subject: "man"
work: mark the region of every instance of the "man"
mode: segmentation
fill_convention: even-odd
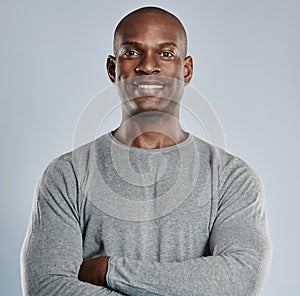
[[[193,67],[192,58],[187,55],[187,42],[186,33],[178,18],[161,8],[145,7],[130,13],[117,26],[114,37],[114,56],[109,56],[107,62],[108,75],[117,88],[122,102],[122,122],[117,129],[69,153],[64,154],[50,163],[37,186],[36,195],[27,235],[22,250],[22,275],[23,291],[25,295],[239,295],[258,295],[266,278],[271,259],[271,243],[265,214],[263,186],[260,179],[253,169],[242,160],[182,130],[179,121],[180,102],[184,88],[191,80]]]

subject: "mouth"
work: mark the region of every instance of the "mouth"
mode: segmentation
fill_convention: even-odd
[[[136,79],[132,82],[135,92],[135,96],[140,97],[138,96],[147,97],[156,97],[161,95],[163,90],[166,85],[161,80],[155,79],[147,79],[143,78],[145,79]]]

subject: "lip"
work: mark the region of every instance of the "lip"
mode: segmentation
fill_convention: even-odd
[[[160,77],[160,78],[151,76],[153,77],[146,78],[148,77],[138,77],[134,78],[132,82],[133,86],[137,87],[141,85],[150,86],[157,86],[161,88],[167,84],[164,78]]]
[[[150,85],[142,84],[137,87],[135,87],[134,93],[134,97],[158,97],[162,96],[163,91],[164,87],[162,86],[154,85]]]

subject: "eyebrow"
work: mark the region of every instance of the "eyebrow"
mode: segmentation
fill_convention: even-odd
[[[141,44],[137,42],[129,41],[125,41],[120,45],[122,46],[127,45],[136,46],[140,46]]]
[[[141,43],[132,41],[125,41],[120,45],[123,46],[127,45],[134,46],[138,47],[142,45]],[[164,43],[160,43],[158,46],[161,48],[168,46],[173,46],[177,48],[179,47],[173,42],[162,42]]]
[[[178,48],[178,46],[173,42],[164,42],[158,45],[160,46],[158,47],[162,48],[168,46],[172,46]]]

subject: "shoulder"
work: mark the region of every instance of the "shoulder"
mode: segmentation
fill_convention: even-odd
[[[224,190],[229,188],[233,189],[237,186],[251,184],[252,187],[256,187],[257,190],[263,190],[263,185],[261,176],[258,173],[248,162],[238,156],[231,153],[217,146],[207,142],[195,136],[193,136],[199,148],[200,153],[205,154],[209,159],[211,168],[218,176],[219,189]]]
[[[59,179],[70,180],[72,179],[80,184],[82,183],[89,169],[90,161],[95,161],[95,146],[97,143],[97,148],[102,148],[101,146],[105,141],[105,137],[108,135],[103,135],[98,138],[94,140],[68,152],[62,154],[50,161],[46,167],[42,175],[41,179]]]

